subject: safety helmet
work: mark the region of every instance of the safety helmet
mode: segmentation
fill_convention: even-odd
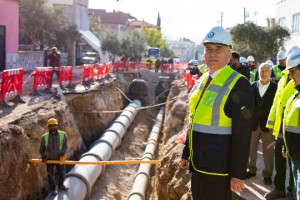
[[[58,121],[54,118],[52,118],[48,120],[48,126],[51,125],[58,125]]]
[[[240,57],[240,63],[247,63],[247,59],[244,57]]]
[[[279,61],[280,60],[284,60],[286,58],[286,54],[285,51],[281,50],[279,50],[277,54],[277,60]]]
[[[208,43],[212,43],[221,44],[232,47],[232,39],[230,33],[222,27],[218,26],[214,27],[213,27],[208,33],[203,40],[202,43],[204,45]]]
[[[247,62],[255,62],[255,60],[253,56],[251,55],[247,57]]]
[[[298,49],[293,51],[288,55],[286,63],[286,69],[288,69],[288,70],[296,67],[300,65],[300,49]]]
[[[271,60],[266,60],[268,61],[264,62],[271,66],[275,65],[274,64]]]
[[[300,47],[298,46],[293,46],[289,48],[286,54],[286,57],[288,57],[288,55],[292,53],[294,51],[300,49]]]

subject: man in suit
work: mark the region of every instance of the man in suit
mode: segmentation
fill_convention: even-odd
[[[250,177],[256,176],[256,169],[257,151],[260,138],[262,139],[263,145],[263,158],[265,167],[263,171],[264,183],[271,186],[272,182],[271,176],[272,177],[274,162],[274,150],[273,145],[269,146],[271,144],[275,141],[274,137],[269,131],[266,127],[266,124],[268,117],[275,95],[277,88],[277,83],[270,81],[271,70],[271,66],[266,63],[262,63],[259,67],[260,80],[253,82],[252,85],[254,100],[254,108],[252,116],[253,121],[251,141],[249,160],[248,167],[247,178],[252,178]]]

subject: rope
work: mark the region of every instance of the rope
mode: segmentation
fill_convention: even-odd
[[[116,89],[130,102],[132,102],[132,100],[127,97],[122,91],[121,89],[117,87]]]

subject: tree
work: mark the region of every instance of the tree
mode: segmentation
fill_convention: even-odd
[[[158,12],[157,22],[157,26],[160,31],[161,28],[161,18],[159,13]]]
[[[247,23],[237,25],[231,29],[231,33],[233,40],[233,49],[238,52],[243,56],[247,57],[249,55],[253,55],[257,62],[261,62],[277,54],[277,51],[283,46],[284,42],[288,39],[290,35],[288,31],[281,27],[277,26],[277,25],[271,28],[266,30],[259,26],[258,26],[252,22],[245,22]]]
[[[101,39],[101,48],[103,52],[109,52],[110,57],[113,58],[117,55],[119,54],[120,44],[117,34],[114,32],[107,32]]]
[[[54,45],[60,48],[67,46],[67,39],[75,39],[79,37],[79,34],[74,25],[69,25],[66,21],[66,17],[63,12],[62,8],[54,9],[46,6],[46,0],[20,0],[20,28],[26,37],[30,39],[32,47],[31,50],[35,49],[39,45],[41,50],[45,46],[49,46]]]
[[[127,58],[133,54],[140,56],[145,52],[146,48],[145,43],[145,39],[144,35],[140,31],[136,30],[132,31],[129,31],[124,33],[121,38],[120,45],[120,54],[124,53]]]
[[[163,39],[161,31],[157,29],[151,28],[145,26],[141,28],[145,36],[145,39],[148,46],[153,47],[160,47],[165,45],[165,39]]]

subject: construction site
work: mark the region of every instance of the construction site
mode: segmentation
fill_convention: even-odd
[[[82,81],[81,77],[82,69],[73,69],[72,80],[72,87],[60,87],[59,80],[54,80],[54,84],[45,92],[43,87],[38,88],[36,93],[32,93],[33,73],[24,74],[23,90],[18,101],[6,101],[1,105],[0,136],[0,154],[2,163],[0,167],[0,199],[23,200],[57,199],[78,200],[88,199],[93,200],[131,199],[168,200],[184,200],[191,199],[189,170],[183,170],[178,167],[185,138],[185,131],[188,125],[188,91],[187,86],[183,79],[183,70],[177,70],[171,73],[155,73],[151,70],[133,69],[128,71],[120,70],[115,71],[97,80]],[[52,195],[47,182],[47,173],[45,164],[40,161],[39,147],[41,138],[47,130],[47,120],[53,117],[57,119],[59,129],[66,132],[68,139],[68,147],[66,165],[67,170],[65,184],[70,191],[61,191],[56,195]],[[263,199],[264,194],[272,190],[273,186],[264,186],[262,177],[258,176],[246,181],[246,188],[242,193],[233,195],[233,199]],[[262,156],[260,151],[258,158],[258,170],[262,169]]]

